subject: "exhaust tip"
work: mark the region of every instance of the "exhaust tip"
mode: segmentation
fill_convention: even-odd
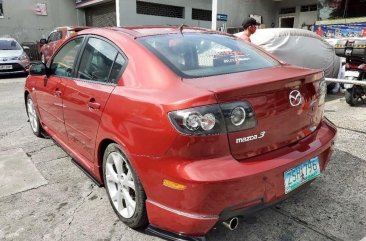
[[[234,230],[238,227],[239,221],[237,217],[233,217],[235,218],[232,218],[228,220],[223,222],[223,225],[229,229],[230,230]]]

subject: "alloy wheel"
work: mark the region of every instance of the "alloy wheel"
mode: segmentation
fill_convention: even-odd
[[[134,179],[129,164],[122,155],[121,153],[114,151],[109,154],[107,158],[106,165],[106,179],[109,192],[112,202],[115,208],[122,217],[126,218],[130,218],[134,215],[136,208],[136,189]]]
[[[27,108],[30,124],[32,129],[34,133],[37,133],[39,130],[39,126],[37,114],[35,109],[34,104],[31,98],[28,98],[27,103]]]

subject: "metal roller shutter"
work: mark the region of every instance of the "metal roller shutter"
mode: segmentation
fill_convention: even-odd
[[[116,15],[115,2],[86,8],[85,9],[86,25],[88,26],[99,27],[116,26]]]

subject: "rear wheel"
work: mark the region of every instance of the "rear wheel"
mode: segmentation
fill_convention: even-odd
[[[345,93],[345,97],[346,101],[350,106],[354,106],[356,105],[358,101],[358,97],[355,95],[355,91],[354,87],[350,89],[346,89]]]
[[[32,99],[30,95],[28,95],[27,98],[27,112],[29,119],[30,124],[33,132],[37,137],[41,137],[41,127],[40,123],[35,107]]]
[[[128,226],[132,228],[138,228],[146,225],[148,222],[146,211],[146,195],[138,177],[125,154],[124,154],[119,145],[112,143],[107,147],[103,157],[103,176],[106,190],[111,204],[118,217]]]

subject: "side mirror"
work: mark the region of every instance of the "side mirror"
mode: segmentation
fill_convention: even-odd
[[[30,70],[30,75],[46,75],[47,73],[47,68],[45,64],[43,63],[39,63],[31,65]]]
[[[47,39],[43,38],[41,39],[40,40],[40,44],[46,44],[47,43]]]
[[[25,51],[29,51],[31,49],[27,46],[22,46]]]

